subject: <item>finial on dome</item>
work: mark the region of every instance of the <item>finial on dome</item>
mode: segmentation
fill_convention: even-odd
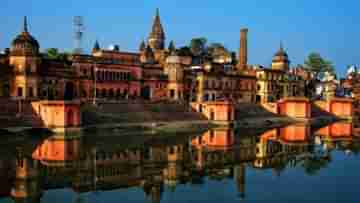
[[[23,32],[28,32],[28,27],[27,20],[27,16],[24,16],[23,25]]]
[[[160,16],[160,12],[159,8],[156,8],[156,16]]]

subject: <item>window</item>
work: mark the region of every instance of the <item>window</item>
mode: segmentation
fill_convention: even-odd
[[[29,97],[33,97],[34,95],[33,89],[34,88],[30,87],[28,89],[29,92],[28,93]]]
[[[176,90],[172,89],[170,91],[170,97],[173,98],[175,97],[175,91]]]
[[[22,87],[18,87],[17,90],[17,95],[20,97],[24,96],[23,95],[23,88]]]
[[[212,143],[214,139],[214,131],[212,129],[210,132],[210,142]]]

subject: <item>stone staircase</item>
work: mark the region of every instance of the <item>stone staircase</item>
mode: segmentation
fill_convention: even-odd
[[[84,108],[83,117],[83,124],[92,124],[110,122],[127,122],[131,123],[136,122],[143,122],[166,121],[173,121],[196,120],[205,120],[207,119],[197,112],[191,111],[187,105],[179,103],[167,103],[163,102],[155,103],[140,103],[101,103],[98,107],[94,107],[88,106]]]

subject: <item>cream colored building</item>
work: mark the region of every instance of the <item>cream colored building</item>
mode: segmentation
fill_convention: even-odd
[[[286,97],[304,96],[305,90],[305,83],[304,79],[297,75],[296,75],[289,71],[290,62],[287,55],[282,46],[276,53],[273,58],[272,65],[271,69],[261,67],[256,70],[257,85],[256,89],[257,93],[256,98],[256,102],[266,103],[267,102],[276,102],[276,101]]]

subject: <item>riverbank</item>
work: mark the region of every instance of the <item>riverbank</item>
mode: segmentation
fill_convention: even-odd
[[[308,120],[294,119],[270,113],[264,109],[260,105],[252,104],[244,104],[237,106],[236,116],[238,120],[231,123],[225,123],[210,121],[206,119],[199,113],[192,111],[187,105],[177,103],[105,103],[96,106],[90,105],[84,105],[82,108],[82,126],[83,132],[88,133],[94,132],[102,134],[113,133],[124,135],[132,134],[159,135],[197,133],[201,133],[209,129],[219,127],[234,128],[258,131],[263,131],[274,128],[277,128],[297,123],[303,123],[317,126],[321,126],[336,121],[333,117],[319,117]],[[18,133],[33,127],[30,125],[23,125],[20,121],[18,125],[5,128],[3,134],[7,132]]]

